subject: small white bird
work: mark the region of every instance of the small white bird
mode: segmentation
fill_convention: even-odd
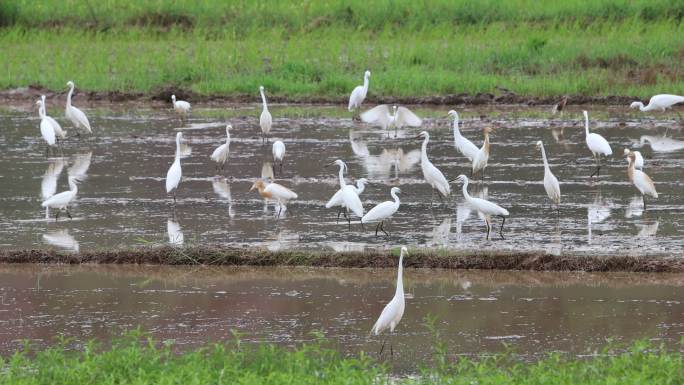
[[[55,145],[56,141],[56,135],[53,127],[51,123],[45,118],[45,113],[41,98],[36,103],[39,107],[39,115],[41,119],[40,125],[40,129],[42,137],[45,141],[47,145],[46,150],[46,158],[48,155],[51,147]]]
[[[628,170],[628,174],[630,182],[637,188],[642,195],[644,210],[646,207],[646,203],[645,196],[648,195],[654,198],[658,199],[658,194],[654,184],[650,177],[642,171],[635,168],[635,153],[628,153],[627,157],[629,161]]]
[[[46,208],[46,219],[50,218],[49,217],[49,208],[57,209],[57,213],[54,220],[58,220],[59,214],[62,209],[66,210],[66,213],[69,218],[72,219],[71,215],[68,209],[69,204],[74,200],[76,196],[78,191],[77,183],[77,178],[69,176],[68,181],[70,190],[59,193],[52,196],[41,203],[41,206]]]
[[[340,214],[344,212],[344,196],[345,188],[340,188],[330,199],[325,206],[326,208],[330,208],[338,206],[340,207],[337,217],[337,222],[339,222],[339,218]],[[365,190],[365,186],[369,181],[365,178],[361,178],[357,180],[356,187],[349,185],[353,190],[356,195],[360,197],[360,196]]]
[[[421,150],[421,167],[425,181],[432,187],[431,207],[434,194],[434,188],[438,191],[441,197],[447,198],[450,194],[450,188],[449,183],[442,172],[432,164],[427,155],[427,145],[429,141],[429,133],[423,130],[415,139],[423,138]]]
[[[191,107],[190,103],[186,101],[180,100],[177,101],[175,94],[172,94],[171,98],[173,107],[175,112],[180,115],[181,121],[182,121],[185,116],[189,113],[190,113]]]
[[[279,171],[282,175],[283,161],[285,154],[286,149],[284,144],[282,141],[278,140],[273,143],[272,149],[272,153],[274,161],[274,165],[279,163]]]
[[[419,127],[423,124],[420,118],[407,108],[394,106],[391,114],[388,105],[380,105],[360,114],[361,120],[367,123],[377,125],[388,132],[389,137],[389,127],[395,127],[395,138],[397,135],[397,130],[405,126],[415,127]]]
[[[597,164],[597,169],[589,176],[592,177],[595,175],[599,177],[600,170],[601,166],[600,161],[600,155],[608,156],[612,155],[612,150],[609,144],[601,135],[594,133],[589,133],[589,123],[588,112],[585,110],[583,113],[585,120],[585,125],[586,143],[588,147],[592,153],[595,159]]]
[[[364,75],[364,82],[362,86],[358,86],[354,88],[351,94],[349,99],[348,110],[351,111],[360,107],[366,97],[369,85],[369,79],[371,75],[371,71],[367,70]]]
[[[485,170],[487,166],[490,153],[490,147],[489,134],[495,131],[490,127],[486,127],[483,129],[484,139],[483,146],[479,149],[472,162],[471,177],[481,171],[481,176],[484,181]]]
[[[347,167],[345,163],[342,160],[338,159],[330,165],[336,165],[340,167],[339,172],[339,180],[340,188],[326,204],[326,208],[340,206],[348,222],[349,229],[351,229],[351,219],[348,213],[350,211],[354,213],[357,217],[362,218],[364,214],[364,209],[359,197],[360,193],[359,189],[351,185],[347,185],[344,179],[344,171]],[[338,213],[338,221],[339,219],[339,211]]]
[[[176,136],[176,146],[175,157],[174,161],[168,170],[166,178],[166,190],[167,194],[173,192],[174,205],[176,202],[176,191],[182,177],[182,172],[180,158],[181,160],[181,147],[182,133],[178,132]]]
[[[73,106],[71,102],[72,96],[75,86],[73,81],[68,81],[67,85],[70,89],[67,96],[67,100],[66,104],[65,115],[72,123],[77,130],[79,130],[82,128],[89,133],[93,133],[88,119],[84,113],[79,109]]]
[[[264,140],[268,141],[268,136],[272,127],[272,117],[268,109],[268,108],[263,86],[260,86],[259,89],[261,95],[263,107],[262,113],[261,113],[259,122],[263,134],[262,141]]]
[[[232,125],[228,124],[226,127],[226,142],[215,149],[210,157],[210,159],[217,163],[216,169],[217,175],[219,171],[219,164],[222,171],[228,158],[230,150],[229,149],[231,139],[230,134],[230,130],[232,129]]]
[[[402,247],[401,249],[398,267],[398,271],[395,294],[391,301],[384,307],[379,318],[373,326],[371,330],[371,334],[378,335],[385,330],[389,328],[392,334],[402,318],[405,308],[405,299],[403,287],[403,260],[405,256],[408,256],[408,251],[406,247]],[[386,341],[384,341],[379,354],[382,354]],[[390,341],[390,347],[391,353],[393,356],[393,349]]]
[[[279,206],[279,210],[275,217],[279,217],[283,209],[289,201],[298,197],[296,193],[285,187],[276,183],[269,183],[266,185],[262,179],[259,179],[251,186],[250,191],[257,189],[261,197],[266,201],[273,201],[277,202]]]
[[[52,125],[56,135],[58,137],[61,139],[65,139],[67,133],[55,119],[51,117],[47,114],[46,105],[46,96],[41,94],[41,98],[43,111],[45,115],[45,119]]]
[[[400,206],[400,202],[399,197],[396,195],[402,191],[397,187],[393,187],[390,193],[394,201],[385,201],[375,206],[362,217],[361,222],[363,224],[368,223],[379,222],[377,226],[376,225],[375,236],[377,237],[378,230],[381,230],[386,236],[390,235],[384,230],[383,225],[385,220],[389,220],[398,210]]]
[[[635,157],[635,168],[641,170],[643,170],[644,164],[644,160],[642,154],[638,151],[632,151],[629,149],[625,148],[623,153],[626,158],[630,153],[634,153]],[[629,158],[627,158],[627,159],[629,163]]]
[[[454,110],[449,110],[448,115],[454,118],[453,126],[454,138],[454,144],[458,151],[462,154],[472,162],[475,158],[479,150],[470,140],[462,136],[459,127],[459,117],[458,113]]]
[[[547,194],[551,201],[557,205],[558,212],[560,215],[560,205],[561,197],[560,186],[558,181],[556,177],[552,173],[548,163],[545,151],[542,141],[538,141],[536,145],[541,151],[544,167],[544,177],[543,182],[545,190]]]
[[[684,103],[684,96],[675,95],[667,94],[660,94],[651,97],[648,105],[646,107],[642,102],[636,101],[631,103],[630,108],[638,108],[641,112],[655,111],[659,111],[664,112],[675,104]]]
[[[484,217],[486,225],[487,231],[486,239],[489,239],[491,224],[491,216],[502,217],[502,223],[500,229],[500,235],[503,240],[503,233],[502,233],[506,217],[509,217],[509,211],[487,200],[479,198],[471,197],[467,189],[468,183],[468,178],[464,175],[460,175],[454,180],[463,183],[462,192],[463,190],[463,195],[467,204],[480,213]]]

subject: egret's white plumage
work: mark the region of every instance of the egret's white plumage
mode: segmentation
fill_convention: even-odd
[[[278,203],[279,208],[278,217],[283,208],[289,201],[298,197],[296,193],[289,189],[277,183],[270,183],[266,184],[261,178],[254,183],[250,189],[250,191],[257,189],[261,197],[266,201],[273,201]]]
[[[210,157],[210,159],[217,163],[217,168],[220,163],[222,170],[226,162],[229,155],[230,150],[229,148],[231,139],[230,134],[230,130],[232,129],[232,125],[228,124],[226,127],[226,142],[215,149]]]
[[[326,204],[325,207],[330,208],[338,206],[342,206],[343,202],[344,202],[343,198],[343,194],[344,188],[340,188],[330,199]],[[349,185],[358,197],[362,194],[365,189],[365,185],[369,182],[366,178],[361,178],[357,180],[356,186]]]
[[[332,164],[339,166],[339,180],[340,188],[326,204],[326,208],[329,208],[337,206],[341,206],[345,211],[345,215],[350,225],[350,219],[347,212],[352,211],[357,217],[362,218],[364,214],[364,209],[359,197],[360,191],[352,185],[347,185],[344,179],[344,172],[346,168],[346,164],[342,160],[338,159]]]
[[[185,115],[189,113],[191,109],[191,106],[189,102],[181,100],[177,100],[175,95],[174,93],[171,97],[172,102],[173,106],[175,112],[181,115]]]
[[[658,194],[654,184],[650,177],[645,173],[635,168],[635,153],[631,153],[627,155],[628,161],[629,159],[628,172],[629,179],[632,183],[642,195],[644,201],[644,208],[645,206],[645,197],[646,195],[650,196],[654,198],[658,198]]]
[[[371,72],[367,70],[364,75],[364,81],[363,85],[358,86],[354,88],[351,94],[349,99],[348,110],[351,111],[360,107],[366,97],[369,85],[369,79],[371,75]]]
[[[45,95],[41,95],[42,106],[41,106],[45,115],[45,119],[52,125],[55,132],[56,136],[62,139],[66,138],[67,133],[55,119],[51,117],[47,114],[46,105],[46,97]]]
[[[560,206],[561,195],[559,182],[551,170],[548,163],[545,150],[542,141],[538,141],[537,146],[541,151],[544,167],[544,177],[543,182],[546,193],[553,203]]]
[[[502,232],[506,217],[509,216],[509,211],[492,202],[487,200],[470,196],[467,189],[469,181],[465,175],[459,175],[456,180],[461,182],[463,185],[462,189],[465,200],[467,204],[484,216],[487,228],[487,239],[489,237],[491,222],[491,216],[497,216],[502,218],[502,222],[500,232],[501,237],[503,238]]]
[[[92,132],[91,126],[87,117],[81,110],[77,108],[72,105],[72,96],[75,86],[74,81],[68,81],[66,85],[70,88],[67,97],[66,107],[65,111],[65,115],[72,123],[77,130],[83,129],[89,133],[93,133]]]
[[[489,134],[494,130],[488,126],[483,129],[484,141],[482,147],[478,151],[474,157],[472,163],[472,170],[471,175],[477,174],[478,172],[482,172],[482,176],[484,179],[484,171],[487,166],[490,153],[490,147]]]
[[[267,139],[269,134],[272,127],[272,117],[268,109],[268,108],[263,86],[260,86],[259,89],[262,100],[263,109],[259,119],[261,129],[263,134],[263,137]]]
[[[462,154],[472,162],[475,158],[479,150],[470,140],[462,136],[459,127],[459,117],[458,113],[454,110],[449,110],[448,115],[454,118],[453,124],[454,140],[454,144],[458,151]]]
[[[175,157],[174,161],[168,170],[165,183],[166,189],[167,194],[173,192],[174,203],[176,200],[176,191],[182,177],[182,172],[180,158],[181,160],[181,147],[182,133],[178,132],[176,136],[176,146]]]
[[[278,140],[273,143],[272,148],[272,153],[274,161],[274,165],[275,164],[279,163],[280,168],[280,172],[282,173],[283,161],[285,154],[286,149],[284,144],[282,141]]]
[[[389,235],[383,228],[383,223],[394,215],[398,210],[400,206],[400,201],[397,195],[401,190],[397,187],[393,187],[390,192],[391,196],[395,200],[391,201],[385,201],[375,206],[364,215],[361,220],[362,223],[370,223],[379,222],[376,228],[376,237],[378,229]]]
[[[597,163],[597,168],[595,172],[591,174],[591,176],[595,175],[599,176],[600,170],[600,155],[608,156],[612,155],[612,150],[608,142],[601,135],[594,133],[589,133],[589,120],[587,111],[582,111],[585,119],[585,125],[586,143],[588,147],[592,153]]]
[[[395,127],[395,138],[397,135],[397,129],[407,126],[414,127],[420,127],[422,124],[422,120],[406,107],[397,107],[396,105],[392,107],[392,112],[391,114],[388,105],[380,105],[360,114],[361,120],[367,123],[380,126],[382,129],[387,130],[391,127]]]
[[[76,177],[69,177],[68,180],[70,190],[64,191],[60,193],[53,195],[41,203],[41,206],[46,208],[46,219],[50,218],[49,217],[49,208],[57,209],[58,211],[56,215],[56,219],[59,215],[59,210],[65,209],[69,218],[71,218],[68,208],[69,204],[74,200],[78,192],[77,181]]]
[[[407,247],[402,247],[399,260],[397,278],[395,294],[391,301],[385,306],[376,322],[371,329],[371,334],[378,335],[388,328],[392,333],[402,318],[405,308],[405,300],[403,286],[403,260],[406,255],[408,255]]]
[[[630,104],[631,109],[638,108],[641,112],[655,111],[659,111],[663,112],[671,107],[676,104],[684,103],[684,96],[675,95],[667,94],[660,94],[651,97],[648,105],[644,106],[645,105],[641,102],[636,101]]]
[[[623,153],[626,158],[630,153],[634,153],[635,157],[635,168],[641,170],[643,170],[644,164],[644,160],[642,154],[638,151],[632,151],[629,149],[625,148]],[[629,158],[628,161],[629,163]]]
[[[450,188],[449,183],[442,172],[432,164],[427,155],[427,145],[429,141],[429,135],[426,131],[422,131],[417,138],[423,138],[423,141],[421,149],[421,167],[425,181],[434,189],[435,189],[445,198],[449,196],[450,192]]]
[[[53,125],[46,119],[44,110],[42,100],[39,99],[36,103],[39,107],[39,115],[41,119],[40,125],[40,129],[43,140],[44,139],[48,146],[54,146],[56,142],[56,134],[54,130]]]

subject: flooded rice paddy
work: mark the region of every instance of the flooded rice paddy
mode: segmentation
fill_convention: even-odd
[[[158,339],[174,341],[179,351],[211,342],[231,341],[233,330],[240,332],[245,343],[269,342],[289,347],[316,339],[311,332],[320,331],[334,347],[350,354],[366,351],[376,355],[383,339],[368,337],[370,329],[385,304],[393,295],[396,273],[394,269],[358,269],[136,266],[130,265],[5,265],[0,267],[0,354],[6,355],[23,346],[23,339],[31,339],[37,347],[49,345],[59,333],[75,338],[75,347],[92,338],[107,340],[125,330],[140,326]],[[678,350],[684,327],[681,316],[684,311],[684,274],[674,274],[519,272],[406,269],[404,276],[407,298],[405,314],[393,338],[395,357],[392,364],[399,371],[412,371],[429,361],[433,337],[424,325],[427,314],[437,318],[436,325],[451,354],[475,357],[505,350],[504,343],[531,361],[553,350],[579,356],[595,354],[612,341],[629,345],[634,339],[645,338]]]
[[[350,251],[401,244],[469,249],[488,249],[580,254],[684,255],[684,220],[681,215],[684,202],[684,134],[675,114],[649,116],[622,108],[590,108],[591,129],[607,138],[615,155],[604,162],[599,183],[589,178],[594,162],[586,146],[579,108],[550,120],[548,108],[490,107],[461,109],[463,134],[479,146],[482,142],[481,128],[491,125],[496,128],[484,182],[470,183],[470,194],[487,198],[507,208],[511,214],[504,230],[507,239],[485,240],[484,222],[464,204],[459,185],[452,185],[452,196],[445,204],[437,200],[431,209],[429,186],[423,182],[419,161],[420,141],[413,139],[419,129],[400,130],[396,139],[375,128],[354,121],[338,107],[304,107],[273,106],[274,127],[270,138],[284,140],[287,149],[282,173],[276,168],[275,180],[299,194],[276,221],[277,206],[264,204],[257,193],[248,191],[256,178],[273,172],[270,145],[262,145],[258,123],[259,109],[252,106],[198,109],[183,123],[169,109],[123,105],[87,109],[95,134],[81,139],[69,136],[55,156],[46,159],[37,112],[29,108],[0,110],[0,184],[0,248],[51,248],[76,251],[128,247],[161,243],[201,245],[205,244],[262,247],[272,250],[304,248]],[[335,223],[336,211],[323,206],[338,189],[337,169],[323,167],[339,157],[349,164],[348,184],[363,176],[370,181],[362,197],[366,210],[389,197],[391,186],[401,187],[401,207],[389,226],[391,237],[376,237],[370,225],[363,232],[356,218],[349,232],[345,223]],[[451,122],[444,109],[415,109],[419,115],[427,117],[422,128],[430,132],[429,159],[451,179],[469,172],[469,163],[454,149]],[[641,150],[646,160],[644,171],[655,181],[660,196],[644,210],[638,192],[629,184],[622,152],[625,147]],[[70,210],[73,218],[47,219],[39,203],[48,195],[68,189],[67,175],[75,175],[82,179],[76,202]],[[176,130],[184,131],[183,179],[175,208],[164,190],[164,178],[174,156]],[[561,215],[557,216],[542,187],[543,169],[536,141],[542,139],[553,171],[561,182],[562,200]],[[233,124],[229,161],[219,177],[208,155],[225,140],[225,123]],[[62,109],[49,104],[47,109],[68,130],[74,130],[62,117]]]

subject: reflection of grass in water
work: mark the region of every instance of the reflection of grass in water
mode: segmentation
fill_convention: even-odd
[[[53,346],[39,352],[21,351],[4,361],[0,384],[113,384],[265,384],[382,384],[386,383],[409,384],[439,383],[444,384],[590,384],[598,383],[643,384],[678,384],[684,382],[684,366],[679,352],[671,352],[643,341],[636,342],[626,350],[610,347],[589,358],[581,359],[554,353],[534,363],[525,362],[511,352],[473,359],[465,357],[454,358],[449,348],[439,341],[434,345],[433,358],[412,378],[389,378],[391,362],[377,362],[374,354],[360,353],[354,356],[344,356],[327,346],[320,333],[311,337],[314,342],[288,350],[269,344],[250,345],[241,343],[238,336],[230,343],[214,344],[175,355],[174,343],[171,339],[160,343],[137,330],[111,342],[110,348],[92,340],[79,351],[72,350],[73,340],[61,337]],[[394,354],[403,355],[410,352],[396,350]],[[433,336],[440,337],[433,328]]]

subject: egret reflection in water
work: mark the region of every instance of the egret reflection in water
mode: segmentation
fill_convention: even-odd
[[[655,136],[645,135],[640,137],[640,143],[643,147],[646,144],[648,144],[654,152],[672,152],[682,150],[684,150],[684,141],[670,138],[663,136]]]
[[[388,179],[392,178],[392,170],[394,167],[394,173],[393,178],[398,179],[400,173],[408,173],[417,165],[420,160],[420,151],[416,149],[405,153],[402,148],[384,149],[377,155],[371,155],[365,142],[361,139],[359,134],[352,131],[349,131],[349,138],[352,150],[354,154],[362,163],[370,179]]]
[[[643,198],[639,195],[635,195],[630,201],[625,211],[625,218],[640,217],[643,215],[644,208],[643,207]]]
[[[591,243],[593,238],[593,228],[596,224],[600,224],[607,220],[611,216],[610,202],[602,198],[602,194],[598,191],[592,203],[588,206],[587,211],[587,216],[588,242]]]
[[[55,194],[57,189],[57,182],[62,171],[64,167],[64,160],[61,158],[52,158],[48,160],[48,166],[42,179],[41,186],[41,196],[43,200],[47,199]]]
[[[82,182],[87,178],[87,173],[91,164],[92,152],[87,152],[89,153],[78,154],[73,157],[73,162],[71,166],[67,170],[69,176],[75,177],[77,179]]]
[[[64,229],[56,230],[49,231],[43,234],[43,239],[47,244],[78,253],[80,249],[78,241],[74,237],[69,234],[68,230]]]
[[[212,185],[214,193],[218,195],[221,199],[227,201],[228,205],[228,214],[230,218],[235,218],[235,210],[233,207],[230,185],[227,183],[227,179],[224,177],[215,177],[212,181]]]
[[[173,246],[182,246],[184,243],[184,235],[181,228],[179,223],[175,219],[169,218],[167,221],[167,232],[168,236],[169,244]]]
[[[635,224],[636,227],[639,231],[638,236],[641,237],[649,237],[656,236],[658,229],[659,225],[659,221],[655,220],[657,221],[650,223],[639,224]]]

